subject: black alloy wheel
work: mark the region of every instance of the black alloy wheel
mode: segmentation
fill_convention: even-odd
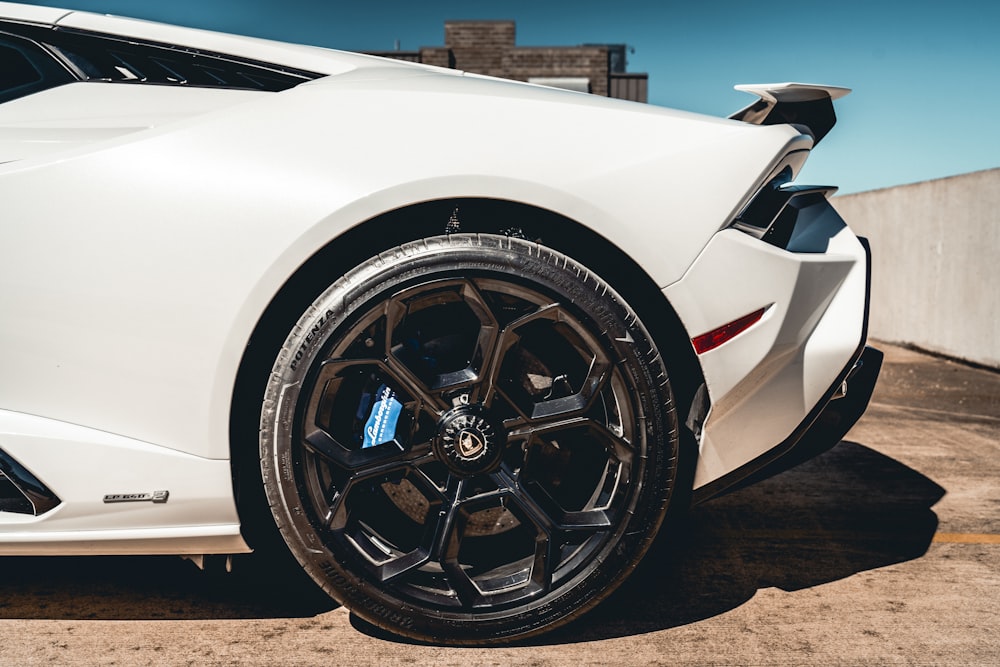
[[[288,336],[269,381],[261,419],[261,473],[273,517],[290,551],[325,591],[368,622],[419,641],[473,644],[530,636],[574,619],[609,594],[636,565],[657,531],[669,501],[676,470],[677,424],[664,363],[638,317],[605,282],[569,258],[531,242],[499,236],[457,234],[410,243],[372,258],[344,276],[315,301]]]

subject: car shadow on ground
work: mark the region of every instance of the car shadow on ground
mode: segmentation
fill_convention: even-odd
[[[861,444],[845,441],[827,453],[790,471],[694,508],[685,518],[672,518],[641,565],[615,594],[580,620],[532,643],[559,644],[641,634],[692,623],[737,608],[764,587],[797,590],[848,577],[852,574],[919,557],[927,551],[938,522],[932,508],[945,491],[927,477]],[[312,601],[306,605],[285,598],[281,588],[267,588],[266,572],[241,576],[200,570],[176,557],[5,557],[0,560],[0,619],[145,620],[241,619],[309,616],[335,608],[330,601]],[[352,617],[358,630],[383,637],[382,633]]]
[[[194,565],[175,556],[130,556],[126,557],[2,557],[0,563],[3,579],[0,583],[0,619],[101,620],[202,620],[296,618],[312,616],[336,608],[336,603],[324,597],[309,600],[305,605],[300,599],[284,600],[278,587],[271,587],[266,579],[226,574],[218,563],[212,571],[201,571]]]
[[[917,558],[927,552],[938,525],[937,515],[930,509],[944,496],[944,489],[922,474],[861,444],[844,440],[827,453],[779,475],[700,505],[683,517],[671,519],[640,566],[615,594],[585,617],[563,629],[539,639],[538,643],[579,642],[634,635],[685,625],[727,612],[750,600],[758,590],[772,587],[787,591],[795,591],[835,581],[869,570]]]

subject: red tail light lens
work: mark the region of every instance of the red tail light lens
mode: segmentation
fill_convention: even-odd
[[[692,339],[693,346],[698,354],[702,354],[722,345],[760,321],[766,311],[766,307],[756,311]]]

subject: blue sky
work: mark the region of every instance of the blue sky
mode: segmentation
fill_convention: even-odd
[[[530,46],[593,43],[625,43],[635,50],[629,57],[629,70],[650,73],[650,103],[723,116],[747,104],[752,98],[731,88],[738,83],[801,81],[848,86],[855,91],[837,104],[839,123],[811,158],[800,180],[841,186],[842,193],[862,191],[996,167],[1000,165],[1000,4],[966,0],[943,2],[852,0],[777,3],[723,0],[649,2],[645,0],[550,2],[542,0],[375,0],[347,2],[332,0],[37,0],[31,3],[110,13],[236,33],[351,50],[389,50],[398,39],[404,50],[443,44],[443,21],[450,19],[516,19],[518,44]]]

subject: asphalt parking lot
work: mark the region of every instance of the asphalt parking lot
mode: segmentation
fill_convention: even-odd
[[[794,470],[702,505],[669,527],[640,568],[615,595],[581,621],[529,644],[488,649],[457,649],[411,645],[376,635],[339,607],[312,614],[289,614],[281,604],[260,598],[254,581],[201,572],[177,558],[0,558],[0,665],[57,664],[207,664],[544,665],[668,664],[673,665],[996,665],[1000,655],[1000,375],[882,344],[887,354],[882,376],[867,415],[834,449]]]

